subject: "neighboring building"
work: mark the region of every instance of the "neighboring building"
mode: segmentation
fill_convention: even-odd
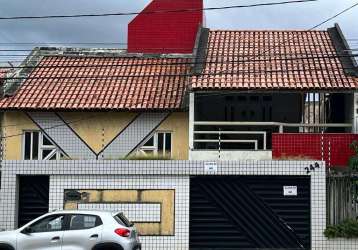
[[[2,70],[0,66],[0,83],[1,87],[2,85],[5,80],[4,78],[6,77],[7,70],[3,69]]]
[[[230,249],[356,249],[358,243],[354,241],[328,241],[323,234],[326,224],[326,167],[344,166],[352,153],[347,144],[357,138],[357,104],[358,72],[356,64],[345,54],[347,49],[345,41],[338,26],[325,31],[215,31],[203,27],[203,13],[164,13],[165,9],[202,8],[202,1],[196,0],[180,1],[158,0],[152,2],[143,12],[159,10],[160,16],[154,15],[152,24],[148,19],[153,15],[141,14],[129,24],[129,51],[97,49],[36,48],[26,60],[36,65],[32,68],[22,68],[4,82],[4,97],[0,100],[3,154],[1,176],[0,226],[9,229],[22,225],[40,214],[52,209],[94,209],[123,210],[135,223],[143,237],[144,249],[221,249],[225,246]],[[169,22],[164,26],[156,24],[167,17]]]
[[[189,57],[184,55],[176,58],[168,56],[155,56],[127,55],[120,52],[112,52],[107,55],[97,52],[82,50],[73,53],[54,49],[41,59],[38,65],[26,78],[14,95],[4,98],[0,104],[3,109],[8,110],[4,114],[4,131],[5,135],[25,132],[25,139],[19,137],[7,138],[4,143],[5,147],[9,149],[5,155],[5,160],[18,160],[22,159],[37,160],[66,158],[67,159],[122,159],[135,154],[161,154],[165,157],[180,160],[188,159],[188,117],[183,105],[184,94],[187,87],[186,83],[189,70]],[[57,152],[55,157],[46,146],[51,145]],[[86,56],[73,56],[77,53],[87,53]],[[7,126],[12,124],[24,124],[21,126]],[[11,87],[5,88],[6,95]],[[70,67],[76,63],[80,67]],[[25,143],[23,148],[17,146]],[[46,53],[40,50],[36,53]],[[63,53],[68,55],[59,55]]]
[[[0,68],[0,78],[1,80],[5,77],[7,70],[3,69]]]

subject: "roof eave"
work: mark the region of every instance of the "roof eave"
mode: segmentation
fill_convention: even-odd
[[[18,107],[7,107],[5,108],[0,108],[0,112],[12,111],[31,112],[84,112],[82,111],[89,112],[136,112],[140,113],[149,112],[159,113],[164,112],[182,112],[186,109],[182,107],[178,108],[119,108],[85,108],[40,108]]]

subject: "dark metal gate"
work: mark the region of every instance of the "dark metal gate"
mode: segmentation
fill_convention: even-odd
[[[48,212],[49,206],[49,176],[21,176],[19,179],[19,197],[18,220],[18,226],[21,226],[42,215]]]
[[[190,187],[190,249],[226,249],[300,249],[310,249],[311,239],[310,210],[310,177],[268,176],[211,176],[209,177],[192,177]],[[284,195],[284,187],[293,189],[297,188],[297,195],[288,194]]]

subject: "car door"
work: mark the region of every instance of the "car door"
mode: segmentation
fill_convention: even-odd
[[[103,225],[102,221],[99,216],[88,214],[71,214],[68,219],[68,230],[64,231],[63,239],[62,250],[85,250],[92,249],[95,245],[101,241],[102,231]]]
[[[23,230],[17,237],[17,249],[26,250],[61,250],[65,223],[65,215],[61,214],[56,215],[51,215],[44,218],[40,220],[35,222]]]

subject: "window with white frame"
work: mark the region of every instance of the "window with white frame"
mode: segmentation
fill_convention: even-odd
[[[156,132],[154,135],[144,142],[140,148],[139,147],[138,153],[145,156],[154,156],[171,157],[172,145],[172,134],[169,132]]]
[[[41,132],[37,131],[24,131],[23,148],[23,160],[57,160],[61,159],[64,155],[51,141],[48,137]]]

